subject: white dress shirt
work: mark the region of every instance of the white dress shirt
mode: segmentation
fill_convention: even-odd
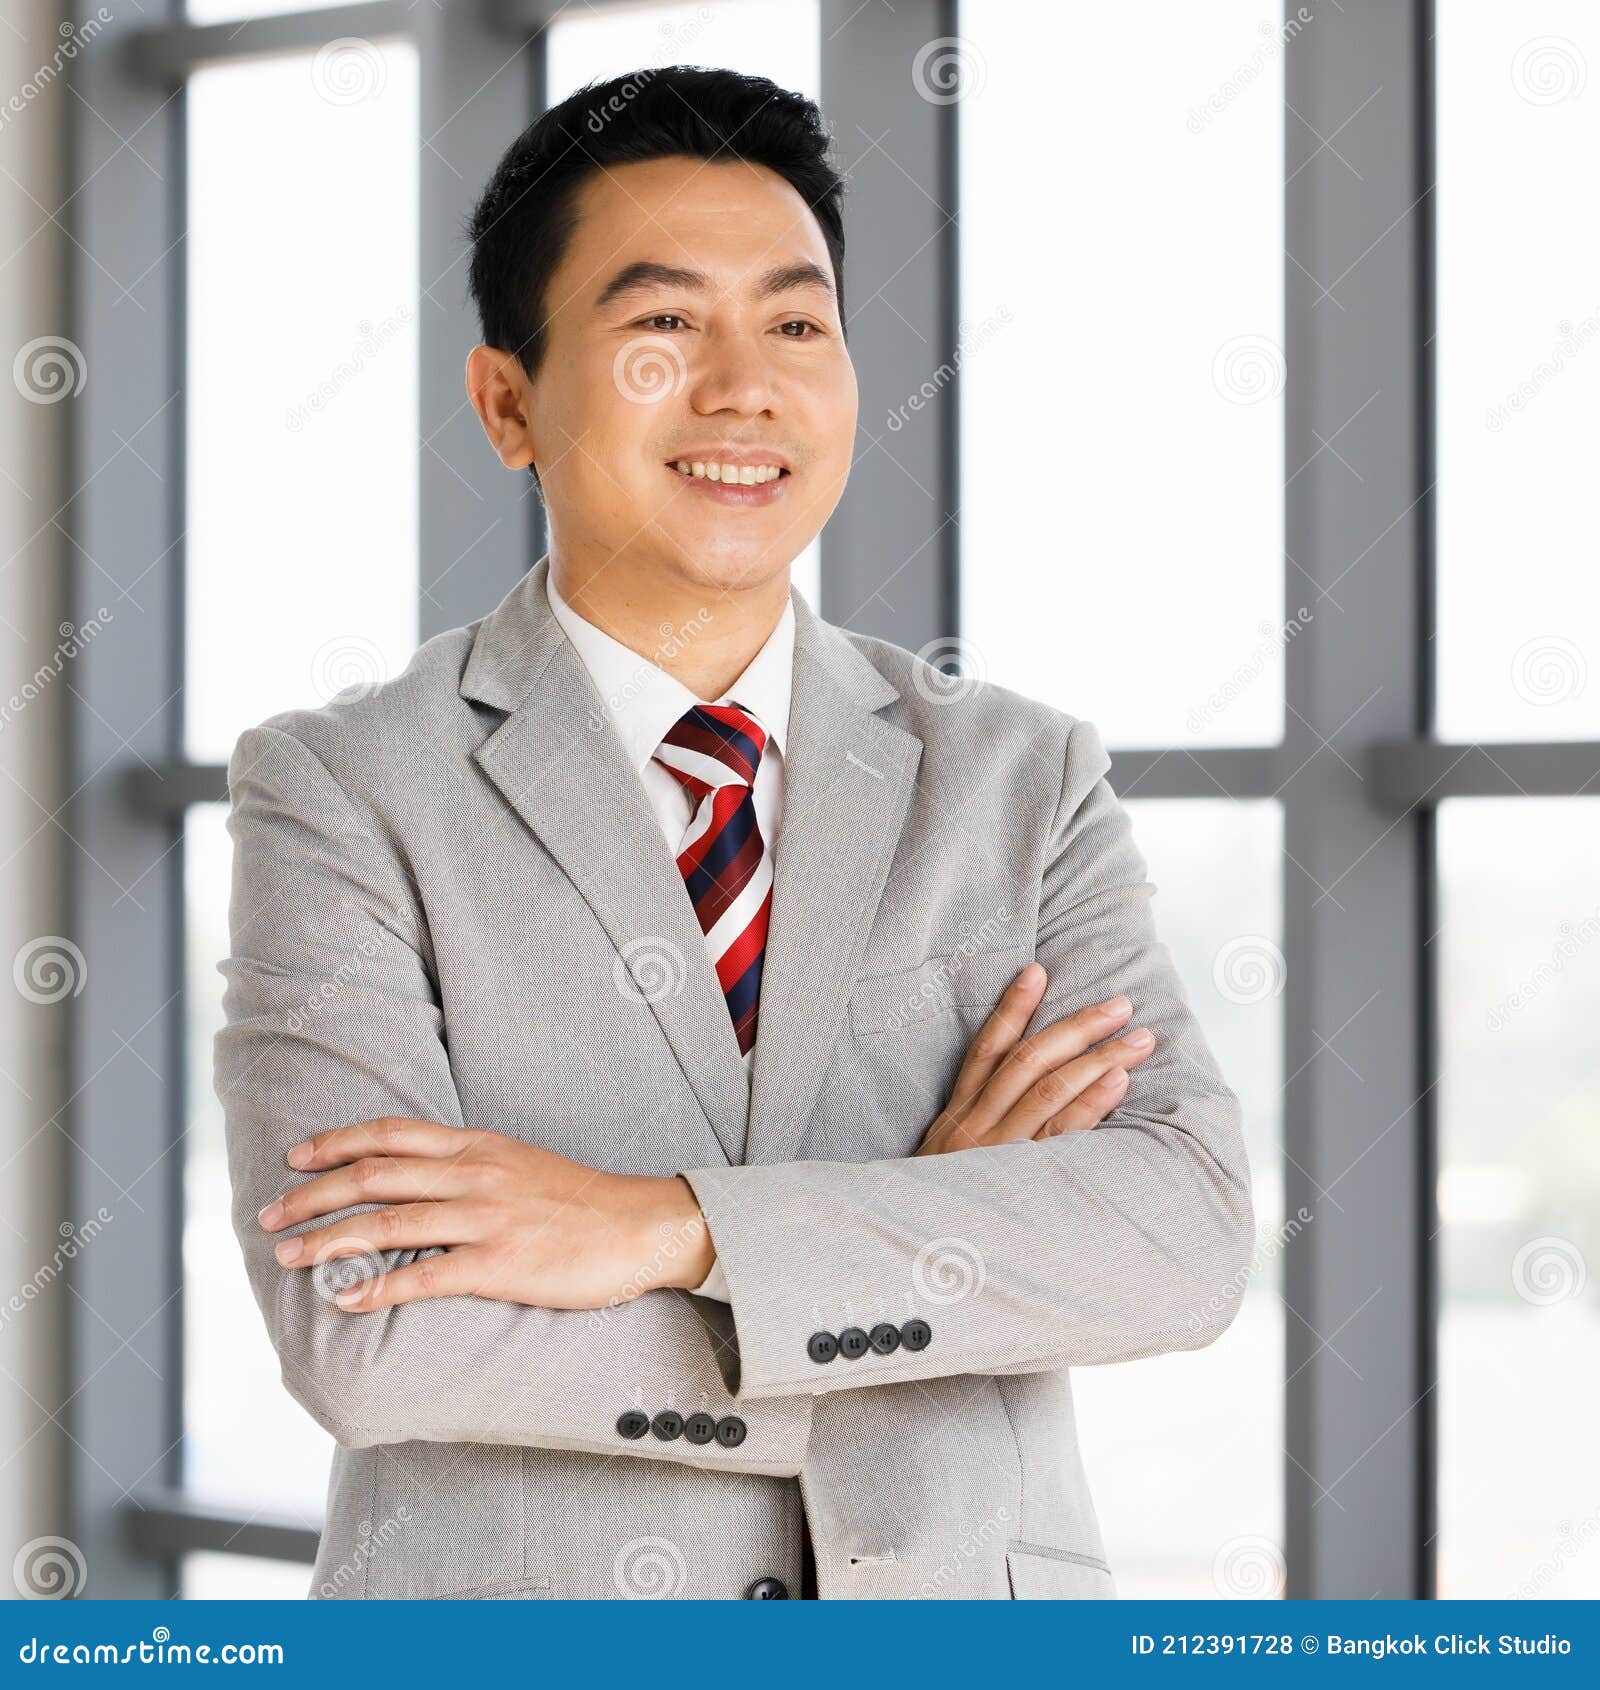
[[[629,757],[638,772],[674,859],[695,811],[695,801],[673,773],[653,758],[665,734],[694,703],[702,702],[677,679],[582,616],[557,592],[553,570],[547,572],[546,587],[551,609],[587,669]],[[754,716],[768,734],[752,790],[757,823],[769,857],[775,851],[784,791],[783,751],[788,727],[793,667],[794,617],[792,602],[786,602],[780,620],[748,666],[715,703],[736,703]],[[696,1294],[728,1299],[721,1263],[717,1260]],[[754,1051],[743,1056],[747,1081]],[[682,638],[693,639],[693,624],[687,624]]]

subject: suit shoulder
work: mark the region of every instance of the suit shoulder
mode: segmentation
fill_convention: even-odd
[[[421,643],[401,669],[391,675],[382,673],[371,652],[357,642],[351,646],[347,671],[356,677],[335,690],[320,705],[289,708],[270,715],[240,736],[233,757],[247,741],[267,729],[290,737],[310,752],[352,793],[368,791],[427,746],[442,746],[451,739],[447,724],[458,717],[462,735],[470,737],[476,720],[473,707],[459,695],[460,683],[479,623],[475,622],[440,633]],[[334,669],[325,684],[338,683],[338,654],[331,654]]]
[[[880,638],[841,630],[860,654],[901,693],[890,711],[896,720],[929,744],[953,738],[999,750],[1049,737],[1062,746],[1080,719],[1064,710],[988,678],[980,651],[959,639],[939,640],[917,653]]]

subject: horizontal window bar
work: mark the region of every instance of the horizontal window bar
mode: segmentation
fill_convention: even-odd
[[[161,1492],[123,1503],[119,1510],[130,1545],[140,1554],[157,1560],[193,1551],[208,1551],[311,1564],[315,1560],[321,1529],[284,1515],[207,1504],[178,1492]]]
[[[191,71],[204,64],[256,55],[311,51],[331,41],[351,37],[369,40],[411,33],[415,8],[404,0],[366,0],[355,4],[210,25],[178,24],[138,31],[129,37],[127,52],[136,77],[165,87],[180,84]]]
[[[1384,809],[1400,811],[1433,806],[1447,798],[1470,796],[1600,796],[1600,741],[1464,744],[1407,740],[1377,743],[1367,751],[1365,777],[1374,802]],[[1193,798],[1257,799],[1278,797],[1299,770],[1284,747],[1167,748],[1112,751],[1111,784],[1122,799]],[[140,814],[175,817],[196,803],[227,802],[226,766],[180,762],[132,766],[124,775],[130,803]]]

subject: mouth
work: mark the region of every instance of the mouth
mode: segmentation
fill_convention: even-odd
[[[774,461],[739,463],[692,458],[667,461],[665,471],[684,485],[684,491],[733,507],[758,507],[772,504],[782,497],[792,473],[787,466]]]

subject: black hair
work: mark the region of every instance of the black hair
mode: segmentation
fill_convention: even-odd
[[[718,68],[678,65],[640,71],[583,87],[530,123],[504,152],[465,227],[472,248],[468,284],[485,343],[516,354],[531,379],[545,355],[547,289],[577,227],[576,193],[587,179],[604,168],[672,156],[744,161],[770,168],[794,188],[818,220],[832,263],[837,308],[843,326],[844,180],[829,156],[829,136],[816,103],[763,77]]]

